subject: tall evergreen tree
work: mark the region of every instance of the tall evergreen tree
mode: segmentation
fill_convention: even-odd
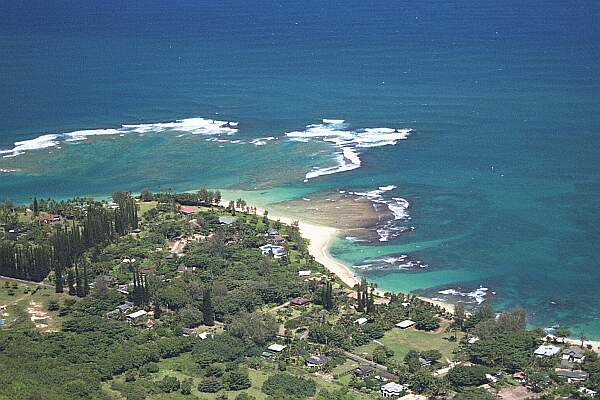
[[[204,325],[210,326],[214,326],[214,312],[212,304],[211,293],[211,289],[207,287],[203,292],[203,306],[202,310],[203,316],[203,321]]]

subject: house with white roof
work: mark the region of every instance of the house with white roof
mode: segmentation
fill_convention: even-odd
[[[382,397],[399,397],[402,393],[404,391],[404,387],[401,385],[397,383],[393,382],[389,382],[380,387],[380,392]]]
[[[131,321],[136,320],[136,319],[147,315],[148,313],[144,310],[140,310],[133,313],[126,315],[126,318]]]
[[[405,320],[395,324],[395,326],[402,329],[406,329],[415,325],[416,324],[414,321],[410,320],[406,319],[408,320]]]
[[[287,346],[278,344],[273,344],[268,347],[268,350],[272,352],[279,353],[283,351]]]
[[[552,357],[559,353],[560,352],[560,348],[556,346],[550,345],[541,345],[534,351],[534,355],[541,358],[546,357]]]
[[[368,319],[364,317],[362,317],[358,319],[353,322],[357,324],[359,325],[362,325],[368,322]]]
[[[311,275],[311,270],[302,270],[298,272],[298,275],[302,277],[306,277]]]
[[[284,247],[282,246],[278,246],[270,244],[267,244],[259,247],[261,250],[263,255],[266,255],[273,254],[274,258],[280,258],[286,255],[286,251]]]

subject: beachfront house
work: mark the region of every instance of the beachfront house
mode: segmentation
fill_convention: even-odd
[[[152,329],[156,324],[156,321],[152,320],[153,319],[149,319],[145,321],[143,325],[144,325],[144,327],[148,329]]]
[[[562,355],[562,359],[572,363],[583,363],[583,362],[585,358],[585,351],[581,348],[577,346],[572,346],[564,350]]]
[[[354,321],[354,323],[359,325],[363,325],[368,322],[368,319],[364,317],[361,317]]]
[[[414,321],[410,320],[407,319],[395,324],[395,326],[402,329],[406,329],[415,325],[416,324]]]
[[[310,357],[305,361],[305,365],[310,368],[316,368],[321,367],[327,363],[329,361],[327,357],[320,355],[315,355]]]
[[[568,383],[575,382],[581,382],[587,380],[589,377],[589,373],[585,371],[579,370],[558,369],[554,371],[559,378],[567,380]]]
[[[285,248],[281,246],[278,246],[270,244],[267,244],[259,247],[263,255],[266,255],[273,254],[274,258],[281,258],[287,254]]]
[[[534,355],[540,358],[547,357],[552,357],[556,355],[560,352],[560,348],[556,346],[550,345],[541,345],[534,351]]]
[[[270,227],[272,228],[268,228],[267,233],[270,236],[274,236],[279,235],[279,233],[277,229]]]
[[[594,398],[596,397],[598,393],[596,391],[589,389],[585,387],[579,387],[578,390],[578,392],[584,395],[589,397]]]
[[[389,382],[380,387],[380,393],[382,397],[399,397],[404,391],[404,387],[401,385],[397,383],[393,382]]]
[[[299,276],[302,277],[309,277],[311,274],[312,273],[311,270],[300,270],[298,273]]]
[[[194,329],[188,328],[182,328],[182,336],[187,337],[193,336],[194,334]]]
[[[218,218],[219,223],[222,225],[230,225],[234,223],[236,219],[235,217],[222,216]]]

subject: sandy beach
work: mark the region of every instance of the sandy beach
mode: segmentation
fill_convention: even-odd
[[[286,224],[291,224],[297,221],[302,236],[309,241],[309,254],[313,256],[317,262],[321,263],[326,269],[334,274],[349,287],[353,287],[361,281],[348,266],[335,259],[330,255],[328,250],[331,244],[336,238],[341,231],[335,228],[302,221],[289,216],[273,214],[269,210],[268,217],[272,220],[278,220]],[[421,299],[439,306],[453,313],[454,306],[448,303],[423,297],[418,297]],[[380,297],[385,297],[384,290],[376,289],[375,294]],[[266,209],[257,206],[256,211],[258,215],[263,215]],[[227,207],[230,199],[222,199],[220,206]]]

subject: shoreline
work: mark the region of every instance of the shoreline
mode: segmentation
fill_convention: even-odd
[[[301,236],[309,241],[308,251],[313,257],[329,271],[337,276],[343,283],[351,288],[360,283],[361,279],[352,271],[350,267],[330,255],[329,250],[330,246],[340,233],[340,229],[314,223],[306,222],[288,215],[278,214],[272,214],[269,210],[268,218],[272,220],[278,220],[286,224],[290,225],[297,220]],[[421,296],[416,296],[422,300],[431,303],[445,309],[451,313],[455,312],[453,304],[431,299]],[[228,206],[229,201],[235,199],[222,198],[220,205],[224,207]],[[374,293],[379,297],[385,297],[385,291],[377,288]],[[256,207],[256,211],[257,215],[263,215],[266,209],[262,207]]]

